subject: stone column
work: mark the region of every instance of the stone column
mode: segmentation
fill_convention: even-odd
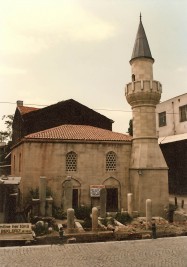
[[[40,176],[39,192],[40,206],[40,214],[41,216],[45,216],[45,212],[46,196],[46,177],[44,176]]]
[[[95,207],[93,207],[92,210],[92,231],[97,231],[98,229],[98,209]]]
[[[52,214],[52,210],[53,198],[51,197],[47,198],[46,199],[46,216],[50,216],[51,218]]]
[[[105,188],[101,188],[100,193],[100,216],[101,218],[105,218],[106,216],[106,190]]]
[[[73,187],[71,179],[71,177],[67,179],[64,184],[64,201],[63,205],[64,209],[63,207],[64,211],[65,211],[70,208],[72,208],[72,199],[73,191]]]
[[[128,193],[127,196],[127,210],[129,215],[132,216],[133,212],[133,194],[132,193]]]
[[[40,212],[40,199],[32,199],[32,215],[35,216],[39,216]]]
[[[147,199],[146,202],[146,229],[150,228],[149,227],[150,222],[151,224],[152,214],[152,200],[151,199]]]
[[[74,209],[70,208],[68,209],[67,210],[67,229],[68,233],[74,232],[75,225],[74,220]]]

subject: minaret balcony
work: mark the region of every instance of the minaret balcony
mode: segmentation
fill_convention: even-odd
[[[137,105],[140,104],[146,104],[155,105],[159,103],[161,96],[162,90],[162,86],[160,82],[159,81],[151,80],[138,80],[140,81],[135,81],[127,84],[125,90],[125,95],[128,102],[131,106]]]

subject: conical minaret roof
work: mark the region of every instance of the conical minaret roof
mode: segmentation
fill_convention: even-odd
[[[140,21],[136,38],[134,46],[132,55],[131,60],[142,57],[149,58],[153,60],[154,60],[151,54],[150,48],[148,42],[145,32],[142,22],[141,17],[141,13],[140,16]]]

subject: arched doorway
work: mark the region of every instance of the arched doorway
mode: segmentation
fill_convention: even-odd
[[[121,187],[120,183],[116,178],[112,177],[108,178],[103,182],[103,186],[104,184],[106,189],[107,194],[106,201],[106,211],[109,212],[115,212],[119,210],[121,206],[120,202],[121,196]]]
[[[72,190],[72,208],[75,209],[79,207],[80,200],[81,194],[81,183],[76,179],[72,177],[71,176]],[[64,196],[64,186],[65,180],[62,184],[62,188],[63,194]],[[62,203],[63,201],[63,195],[62,197]]]

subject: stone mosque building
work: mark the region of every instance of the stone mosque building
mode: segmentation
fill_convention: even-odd
[[[47,184],[51,191],[55,206],[64,208],[64,185],[67,179],[71,179],[73,190],[72,207],[76,208],[81,205],[94,206],[99,206],[100,188],[106,188],[107,195],[106,200],[106,207],[107,211],[127,210],[127,193],[133,193],[134,210],[138,211],[140,215],[145,215],[145,199],[152,199],[153,215],[162,215],[164,208],[168,203],[168,168],[159,147],[156,132],[156,120],[155,109],[160,100],[162,89],[160,82],[153,79],[153,66],[154,60],[152,56],[142,22],[141,17],[130,63],[131,67],[131,82],[126,85],[125,92],[126,99],[132,108],[133,118],[133,137],[112,131],[112,120],[71,99],[40,109],[23,106],[23,101],[18,101],[13,124],[13,146],[11,156],[12,163],[11,170],[12,175],[21,177],[20,187],[22,204],[25,205],[30,190],[36,189],[39,185],[40,176],[46,176]]]

